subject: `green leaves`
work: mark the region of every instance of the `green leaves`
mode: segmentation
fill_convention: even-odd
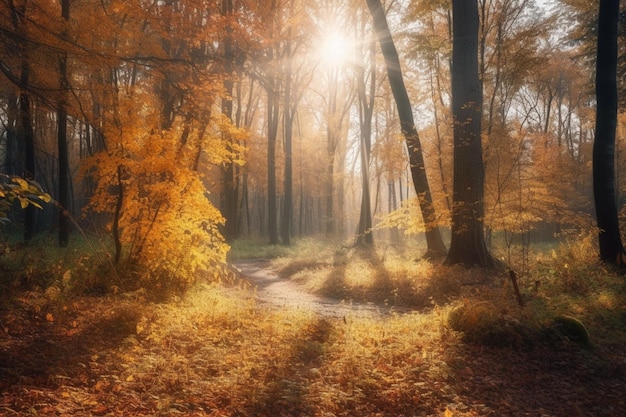
[[[0,174],[0,223],[5,223],[9,221],[7,216],[11,207],[16,200],[19,202],[21,208],[24,209],[31,205],[41,209],[43,208],[41,203],[48,203],[52,201],[51,196],[43,190],[41,186],[36,181],[19,177],[11,176]]]

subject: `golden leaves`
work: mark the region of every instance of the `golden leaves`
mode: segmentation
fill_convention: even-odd
[[[228,248],[217,228],[224,220],[220,213],[207,198],[208,192],[198,171],[194,169],[194,161],[206,142],[212,140],[210,136],[201,137],[200,130],[177,120],[169,130],[157,130],[149,124],[157,119],[149,115],[145,118],[127,119],[121,135],[111,131],[109,152],[102,152],[93,157],[87,170],[97,182],[98,186],[88,209],[113,215],[119,206],[119,224],[120,240],[126,249],[126,258],[139,266],[142,285],[151,288],[183,287],[194,281],[197,271],[213,269],[224,262]],[[213,140],[211,144],[211,153],[220,161],[228,159],[228,153],[220,140]]]
[[[2,174],[0,177],[0,222],[8,220],[6,216],[14,201],[18,201],[22,209],[32,206],[42,209],[41,203],[50,203],[52,199],[49,194],[45,192],[42,188],[36,181],[19,177],[12,177]]]

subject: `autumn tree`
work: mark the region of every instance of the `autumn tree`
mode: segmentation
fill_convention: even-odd
[[[452,4],[453,18],[452,83],[452,108],[454,119],[454,168],[452,226],[451,244],[446,263],[451,264],[478,265],[484,267],[491,267],[495,262],[487,250],[484,235],[484,169],[482,157],[481,129],[482,107],[482,88],[478,71],[478,39],[479,17],[477,0],[453,0]]]
[[[231,154],[224,144],[222,131],[237,142],[246,136],[221,114],[205,111],[218,104],[224,82],[211,70],[219,68],[216,61],[222,33],[214,28],[227,26],[219,8],[206,9],[191,2],[175,2],[144,9],[130,4],[106,10],[104,22],[111,22],[118,29],[108,33],[120,39],[101,39],[103,48],[115,46],[114,51],[134,58],[109,62],[112,72],[104,71],[102,90],[107,94],[99,98],[98,108],[110,103],[97,120],[105,143],[104,149],[88,159],[86,171],[97,185],[88,210],[105,213],[110,219],[109,226],[119,243],[117,257],[135,270],[144,285],[149,284],[154,288],[180,288],[193,281],[198,270],[218,272],[228,250],[218,229],[224,218],[207,198],[208,191],[203,181],[201,164],[220,166],[231,161]],[[207,12],[216,19],[208,21]],[[131,14],[137,19],[123,19]],[[134,42],[121,42],[132,38]]]
[[[293,231],[294,215],[294,135],[294,129],[295,121],[299,111],[300,104],[306,90],[312,79],[314,73],[311,68],[310,62],[303,54],[303,48],[308,46],[308,38],[311,26],[310,21],[303,2],[292,0],[288,2],[286,33],[284,37],[284,46],[282,71],[284,88],[283,97],[282,125],[284,149],[283,198],[282,213],[280,225],[281,242],[285,245],[290,245]]]
[[[280,127],[281,94],[283,90],[281,71],[283,47],[282,42],[283,12],[280,1],[272,0],[265,9],[259,11],[259,19],[262,23],[264,40],[261,48],[254,52],[254,66],[252,70],[253,75],[260,83],[266,92],[265,113],[266,120],[267,154],[266,174],[267,178],[267,230],[270,244],[279,244],[279,236],[278,222],[279,214],[277,166],[278,143]]]

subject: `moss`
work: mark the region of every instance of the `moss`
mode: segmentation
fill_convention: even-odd
[[[564,315],[554,318],[550,326],[550,328],[563,338],[584,347],[591,347],[592,345],[589,333],[587,329],[581,321],[573,317]]]
[[[472,304],[467,303],[454,309],[449,313],[448,320],[450,327],[454,330],[462,332],[464,341],[468,343],[498,348],[528,349],[534,345],[532,336],[533,332],[516,319],[507,315],[498,313],[498,309],[494,304],[487,302],[479,302]]]

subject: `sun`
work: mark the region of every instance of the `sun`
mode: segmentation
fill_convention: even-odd
[[[337,67],[342,66],[351,61],[355,51],[355,41],[342,32],[337,30],[325,33],[321,39],[318,53],[321,61],[326,65],[330,67]]]

